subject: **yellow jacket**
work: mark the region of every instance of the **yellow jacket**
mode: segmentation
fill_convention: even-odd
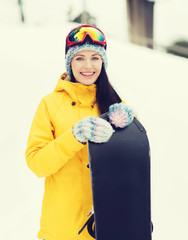
[[[90,172],[88,166],[88,155],[87,146],[80,143],[76,140],[72,133],[72,128],[79,120],[88,116],[100,116],[96,102],[96,85],[94,84],[87,86],[77,83],[69,82],[66,72],[60,78],[54,92],[44,97],[39,105],[33,120],[28,140],[26,152],[26,160],[29,168],[39,177],[45,177],[45,189],[42,206],[42,213],[40,223],[40,228],[38,235],[38,239],[55,240],[93,240],[85,228],[83,232],[78,236],[78,232],[89,217],[86,216],[93,206],[90,176]]]

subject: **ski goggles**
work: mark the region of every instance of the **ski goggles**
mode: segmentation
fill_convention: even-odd
[[[101,30],[95,27],[88,25],[83,25],[74,29],[68,34],[66,39],[67,43],[67,47],[75,45],[81,43],[83,43],[86,37],[89,36],[90,38],[93,42],[94,43],[103,45],[105,48],[107,44],[106,41],[104,34]]]

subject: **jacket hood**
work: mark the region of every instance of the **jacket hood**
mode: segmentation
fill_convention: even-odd
[[[71,80],[68,74],[67,73],[63,73],[60,77],[56,86],[54,92],[62,92],[64,91],[68,93],[73,100],[78,101],[81,103],[83,103],[93,105],[96,101],[96,84],[89,85],[89,86],[81,84],[82,83],[75,83],[71,82]]]

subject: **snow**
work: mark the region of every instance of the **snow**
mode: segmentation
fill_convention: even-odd
[[[28,19],[26,25],[19,24],[19,14],[16,10],[16,4],[12,0],[6,1],[0,0],[0,27],[1,31],[0,46],[0,61],[1,69],[0,73],[1,85],[0,93],[1,125],[1,148],[0,157],[1,161],[0,176],[1,201],[0,208],[1,215],[0,224],[0,239],[25,239],[29,240],[35,238],[39,227],[44,179],[37,178],[27,167],[24,156],[30,125],[39,102],[43,96],[53,91],[59,77],[64,70],[64,46],[66,33],[76,25],[67,23],[65,15],[70,3],[63,6],[56,0],[60,5],[57,11],[50,0],[41,14],[35,10],[42,7],[42,1],[24,1]],[[118,91],[123,99],[136,110],[141,121],[147,130],[150,141],[152,160],[152,220],[154,224],[153,240],[167,240],[188,239],[187,226],[188,209],[187,205],[188,199],[187,189],[188,183],[187,171],[188,167],[187,139],[188,131],[187,118],[188,90],[188,60],[163,53],[156,52],[148,49],[132,45],[123,41],[125,34],[119,41],[109,30],[107,19],[103,20],[99,10],[98,14],[99,24],[106,34],[108,42],[108,57],[109,61],[108,74],[113,85]],[[109,1],[105,0],[100,7],[104,9]],[[118,16],[111,1],[114,12],[114,16]],[[12,17],[7,17],[7,9]],[[47,20],[46,13],[50,13]],[[116,22],[120,21],[117,17]],[[110,15],[110,11],[106,14]]]

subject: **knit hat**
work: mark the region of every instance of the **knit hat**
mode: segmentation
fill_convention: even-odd
[[[91,50],[95,51],[101,55],[104,65],[105,68],[107,68],[107,59],[106,52],[104,48],[105,47],[103,47],[99,45],[93,44],[87,42],[82,45],[77,45],[72,47],[68,50],[65,59],[66,57],[66,71],[69,76],[71,76],[71,61],[74,55],[80,51],[83,50]]]

